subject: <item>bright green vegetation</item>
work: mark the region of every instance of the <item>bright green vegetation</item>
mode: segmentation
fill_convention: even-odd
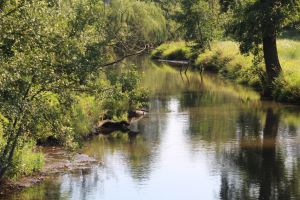
[[[140,78],[134,66],[126,65],[117,67],[113,66],[127,57],[141,53],[153,45],[162,42],[166,36],[166,24],[163,12],[155,3],[132,0],[112,0],[108,5],[101,1],[88,0],[56,1],[41,0],[25,1],[5,0],[0,2],[0,104],[0,179],[26,175],[38,170],[43,166],[43,157],[35,147],[37,141],[41,143],[47,143],[48,139],[71,149],[75,149],[79,146],[81,140],[90,133],[94,125],[101,119],[124,119],[128,110],[144,106],[147,96],[145,90],[139,86]]]
[[[238,83],[253,87],[263,93],[264,87],[264,82],[266,79],[264,71],[263,63],[253,64],[254,55],[242,55],[239,50],[239,46],[236,42],[228,41],[220,41],[218,42],[213,42],[211,46],[211,50],[207,50],[199,54],[194,63],[194,67],[198,68],[202,68],[207,71],[220,73],[224,77],[235,81]],[[300,98],[300,42],[298,41],[286,39],[282,39],[278,41],[278,46],[279,56],[282,64],[283,72],[281,76],[276,79],[273,94],[273,96],[276,100],[284,102],[291,102],[295,103],[299,102]],[[163,44],[154,50],[151,55],[154,58],[177,60],[191,60],[191,49],[187,46],[185,42],[181,41],[182,42],[172,42]]]
[[[192,56],[191,52],[192,50],[187,46],[185,42],[181,41],[178,42],[175,42],[165,43],[161,45],[151,52],[151,57],[155,59],[178,60],[188,60]]]
[[[17,150],[14,155],[11,166],[8,170],[7,172],[7,176],[16,179],[24,175],[30,175],[31,173],[40,171],[44,165],[44,155],[40,152],[36,152],[32,150],[36,147],[34,142],[28,143],[27,141],[22,148]]]
[[[278,54],[277,41],[279,35],[284,32],[286,28],[291,27],[296,31],[298,26],[294,24],[299,23],[300,17],[299,13],[300,11],[300,1],[290,0],[269,0],[271,1],[259,0],[255,1],[249,0],[244,0],[239,3],[235,2],[230,2],[222,3],[223,11],[230,16],[225,28],[225,33],[236,41],[239,42],[240,52],[244,54],[250,53],[254,55],[256,60],[264,60],[264,66],[266,79],[263,94],[266,97],[271,97],[281,99],[281,94],[273,95],[278,92],[274,90],[282,89],[278,85],[278,81],[275,80],[284,73],[281,65],[282,64]]]

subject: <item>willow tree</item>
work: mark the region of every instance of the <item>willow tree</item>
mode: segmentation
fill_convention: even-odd
[[[210,43],[218,34],[220,26],[219,13],[220,15],[219,4],[216,0],[181,0],[181,11],[177,14],[177,19],[181,26],[181,30],[184,32],[184,36],[185,40],[189,42],[195,50],[203,50],[210,47]]]
[[[168,36],[167,34],[167,40],[177,40],[181,38],[182,38],[182,33],[183,32],[179,31],[180,24],[176,21],[176,16],[177,12],[179,12],[181,8],[180,3],[181,0],[144,0],[142,1],[149,2],[155,2],[163,11],[164,15],[166,19],[166,24]]]
[[[227,33],[240,43],[240,49],[242,53],[247,53],[251,52],[257,55],[260,53],[261,44],[268,82],[265,92],[265,96],[270,97],[272,94],[272,86],[275,79],[279,76],[282,71],[278,55],[276,40],[282,31],[284,26],[297,20],[296,14],[300,11],[300,0],[249,0],[227,1],[220,1],[226,11],[228,7],[230,12],[233,14],[231,19],[227,27]]]
[[[110,32],[109,35],[114,35],[114,39],[112,41],[114,45],[114,49],[119,53],[123,52],[123,53],[127,54],[133,50],[136,51],[137,48],[143,49],[152,46],[165,40],[166,36],[166,21],[163,14],[162,10],[152,2],[146,2],[134,0],[111,0],[109,6],[110,4],[110,13],[108,16],[109,23],[107,27]]]
[[[73,128],[68,117],[75,100],[74,96],[78,94],[101,92],[103,88],[95,88],[93,83],[98,76],[99,72],[103,67],[113,65],[126,57],[140,52],[152,42],[156,42],[162,39],[165,27],[162,14],[155,10],[155,4],[147,4],[132,0],[123,5],[121,17],[117,6],[105,5],[102,0],[76,0],[69,2],[41,0],[6,0],[0,2],[0,67],[0,122],[1,126],[0,139],[0,180],[11,166],[16,149],[21,149],[26,142],[33,140],[39,135],[48,132],[59,134],[66,138],[66,145],[72,142],[75,136]],[[151,22],[149,27],[144,18]]]

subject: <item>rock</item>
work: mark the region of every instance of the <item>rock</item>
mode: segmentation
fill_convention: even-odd
[[[128,114],[128,118],[138,118],[147,114],[148,112],[148,111],[144,109],[140,109],[140,110],[129,111]]]
[[[116,122],[110,120],[107,120],[100,122],[98,127],[97,129],[97,133],[109,134],[115,131],[119,131],[126,132],[130,131],[129,126],[130,124],[127,122],[126,121]]]

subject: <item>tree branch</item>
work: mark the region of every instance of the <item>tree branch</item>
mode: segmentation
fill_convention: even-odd
[[[144,48],[138,51],[131,54],[124,55],[124,56],[112,62],[104,64],[100,67],[103,67],[110,66],[118,63],[129,57],[141,54],[146,51],[149,47],[149,45],[146,45]]]

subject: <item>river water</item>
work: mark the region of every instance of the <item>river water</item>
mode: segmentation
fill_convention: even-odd
[[[64,174],[35,186],[12,196],[11,199],[77,199],[88,200],[92,199],[115,200],[154,200],[237,199],[300,199],[300,108],[295,106],[283,105],[267,102],[260,102],[258,94],[251,90],[223,80],[215,76],[206,74],[201,75],[196,72],[181,73],[178,67],[172,67],[166,64],[159,64],[146,60],[140,60],[136,62],[143,75],[143,85],[149,88],[151,96],[149,114],[141,120],[132,124],[131,129],[141,131],[135,138],[115,132],[112,137],[96,137],[85,144],[83,152],[103,162],[103,165],[97,165],[89,169]]]

